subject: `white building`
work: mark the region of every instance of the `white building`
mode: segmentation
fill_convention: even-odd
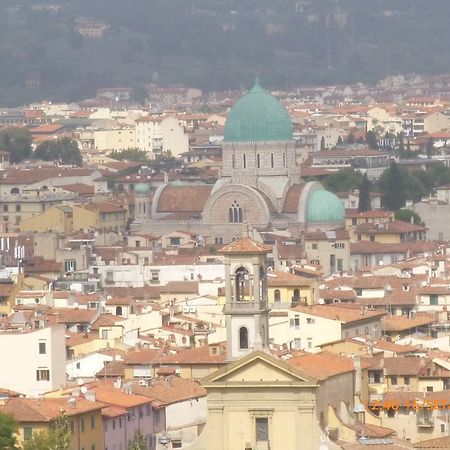
[[[156,154],[160,154],[165,152],[169,152],[174,156],[178,156],[189,150],[189,143],[188,136],[185,132],[184,128],[176,117],[162,116],[148,116],[136,120],[135,124],[136,134],[136,147],[148,153],[150,158],[154,158]]]
[[[66,352],[65,347],[65,332],[63,326],[54,326],[35,330],[28,330],[12,332],[8,331],[0,332],[0,359],[3,363],[0,373],[0,387],[31,396],[35,396],[57,389],[66,384],[65,363]]]

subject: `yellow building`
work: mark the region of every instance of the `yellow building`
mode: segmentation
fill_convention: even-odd
[[[356,226],[354,232],[357,241],[368,241],[388,244],[422,240],[426,240],[426,227],[421,225],[409,224],[411,223],[398,220],[394,220],[394,221],[378,223],[366,223]]]
[[[91,401],[81,397],[72,397],[70,398],[12,398],[6,401],[4,405],[0,405],[0,411],[13,417],[18,424],[18,436],[21,444],[36,434],[42,432],[48,432],[53,422],[64,412],[68,417],[70,426],[70,450],[77,450],[82,449],[103,450],[103,430],[101,410],[105,405],[95,401]]]
[[[109,202],[101,202],[95,203],[73,205],[73,228],[75,231],[93,229],[107,231],[114,231],[118,232],[124,230],[127,224],[127,210],[119,206]]]
[[[6,316],[10,314],[12,309],[15,305],[15,299],[17,292],[23,289],[24,277],[24,273],[20,273],[13,277],[14,279],[10,278],[1,280],[0,285],[0,316]]]
[[[42,213],[21,221],[20,225],[20,229],[23,233],[27,231],[34,232],[42,232],[55,231],[61,233],[70,234],[73,230],[73,212],[71,207],[67,206],[53,206]]]
[[[349,233],[351,242],[357,241],[357,236],[355,232],[358,226],[369,223],[374,224],[386,223],[394,221],[394,212],[390,211],[378,210],[373,210],[364,212],[360,212],[353,210],[346,210],[345,219],[345,228]]]

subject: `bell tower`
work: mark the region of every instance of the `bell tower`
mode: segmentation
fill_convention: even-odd
[[[222,248],[219,252],[225,256],[225,292],[226,300],[224,311],[226,317],[227,335],[227,359],[233,360],[241,357],[254,350],[264,350],[269,348],[269,313],[267,289],[267,255],[273,249],[248,237],[243,237]]]

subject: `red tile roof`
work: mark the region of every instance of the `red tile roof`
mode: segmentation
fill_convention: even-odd
[[[242,238],[238,239],[219,250],[219,253],[224,254],[253,254],[266,254],[272,251],[272,247],[256,241],[247,236]]]

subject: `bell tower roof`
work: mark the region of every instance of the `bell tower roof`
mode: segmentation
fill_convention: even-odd
[[[273,249],[269,246],[254,240],[249,237],[245,237],[238,239],[222,248],[219,251],[219,253],[224,254],[266,254],[271,252]]]

